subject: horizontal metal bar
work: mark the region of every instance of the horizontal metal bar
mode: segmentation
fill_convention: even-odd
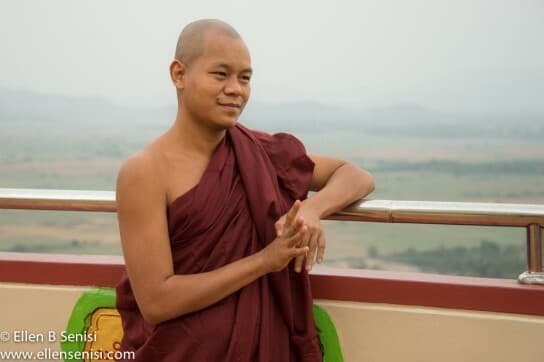
[[[542,235],[544,223],[544,205],[528,204],[514,204],[414,201],[382,200],[359,200],[341,211],[328,217],[333,220],[363,221],[397,223],[439,224],[528,227],[527,249],[528,270],[520,275],[518,279],[521,283],[530,284],[544,284],[543,248]],[[41,189],[14,189],[0,188],[0,209],[58,210],[67,211],[91,211],[116,212],[115,192],[110,191],[51,190]]]
[[[532,204],[480,203],[466,202],[405,201],[393,200],[361,200],[346,208],[342,211],[329,218],[336,220],[367,221],[398,223],[442,224],[455,225],[509,226],[522,227],[532,224],[544,225],[544,205]]]
[[[16,209],[39,210],[78,211],[91,211],[112,212],[116,212],[115,192],[111,191],[66,190],[42,189],[24,189],[0,188],[0,209]]]
[[[328,219],[336,220],[364,221],[398,223],[443,224],[466,225],[503,226],[515,226],[519,227],[534,224],[544,225],[544,205],[530,204],[474,203],[460,202],[409,201],[389,200],[359,200],[340,212],[328,217]],[[113,191],[97,191],[34,189],[16,189],[0,188],[0,209],[58,210],[67,211],[93,211],[116,212],[115,194]]]

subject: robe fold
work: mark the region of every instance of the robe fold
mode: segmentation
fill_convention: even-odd
[[[190,274],[210,271],[255,253],[276,238],[274,223],[289,210],[295,200],[307,197],[314,167],[301,142],[293,136],[283,133],[273,135],[248,129],[239,124],[226,131],[225,136],[216,148],[198,184],[172,202],[167,209],[168,226],[175,274]],[[126,273],[117,287],[117,307],[122,317],[124,332],[121,349],[135,351],[137,361],[200,361],[204,362],[235,361],[281,362],[286,361],[322,361],[322,355],[312,313],[312,300],[308,272],[294,273],[292,261],[284,270],[265,275],[218,302],[205,308],[153,326],[144,322],[137,305]]]

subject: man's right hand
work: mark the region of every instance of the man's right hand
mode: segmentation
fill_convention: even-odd
[[[261,251],[269,272],[276,272],[284,269],[293,258],[307,254],[309,250],[309,246],[298,247],[303,241],[308,230],[304,223],[304,219],[297,216],[301,204],[300,200],[296,200],[291,208],[286,215],[284,227],[282,234],[275,239]]]

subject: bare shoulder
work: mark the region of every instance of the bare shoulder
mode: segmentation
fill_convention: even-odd
[[[126,160],[122,165],[119,171],[117,179],[117,185],[116,189],[118,200],[127,197],[139,195],[140,197],[145,196],[162,199],[164,194],[164,187],[161,175],[160,156],[153,147],[148,146]]]
[[[122,180],[130,179],[134,181],[141,179],[145,179],[151,176],[157,167],[154,161],[154,156],[150,150],[146,148],[133,155],[124,161],[119,171],[118,178]]]
[[[136,197],[142,200],[148,200],[152,198],[153,205],[158,205],[159,201],[166,207],[197,184],[201,178],[210,159],[181,149],[166,137],[160,137],[124,162],[120,169],[117,181],[117,191],[118,203],[123,202],[124,196]]]

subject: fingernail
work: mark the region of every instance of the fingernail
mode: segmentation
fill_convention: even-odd
[[[296,267],[298,268],[295,268],[295,271],[298,273],[301,271],[300,268]]]
[[[309,271],[313,268],[312,267],[311,265],[307,265],[306,268],[307,271]]]

